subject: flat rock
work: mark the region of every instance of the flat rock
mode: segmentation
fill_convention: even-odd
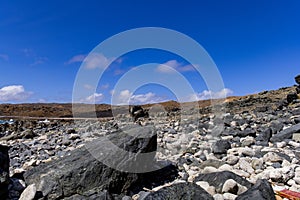
[[[217,141],[217,142],[213,144],[212,148],[212,152],[215,154],[226,154],[228,149],[232,148],[231,147],[231,145],[229,141],[227,140],[221,140]]]
[[[271,137],[270,141],[274,143],[275,142],[280,142],[286,139],[292,139],[293,134],[300,131],[300,124],[295,124],[297,125],[294,125],[284,130],[283,130],[276,134]]]
[[[97,139],[87,145],[88,151],[85,147],[74,150],[67,156],[51,162],[35,167],[24,174],[26,184],[35,184],[38,191],[42,192],[44,197],[48,199],[57,199],[71,196],[76,194],[81,195],[90,190],[95,189],[98,191],[108,190],[109,193],[120,194],[133,193],[139,191],[144,187],[150,187],[156,184],[161,184],[171,179],[174,179],[177,174],[176,168],[172,165],[168,165],[164,163],[165,168],[161,169],[160,163],[155,162],[154,158],[157,143],[156,134],[151,136],[151,131],[144,127],[141,129],[135,129],[126,133],[121,131],[111,134],[108,141],[103,142],[104,138]],[[134,167],[139,166],[140,170],[147,169],[145,165],[156,167],[161,170],[145,173],[136,173],[120,171],[102,164],[109,161],[117,167]],[[109,141],[127,152],[125,155],[114,153],[109,147]],[[150,156],[141,159],[142,153],[150,153]],[[100,163],[98,156],[105,154]],[[151,152],[154,152],[153,157]]]
[[[213,197],[207,192],[199,186],[193,183],[178,183],[172,185],[168,187],[164,187],[159,190],[155,192],[152,192],[147,195],[143,197],[138,199],[139,200],[166,200],[170,199],[175,200],[184,200],[182,199],[191,200],[195,199],[208,200],[213,200]]]

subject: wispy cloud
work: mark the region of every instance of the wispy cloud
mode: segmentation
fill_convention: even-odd
[[[182,72],[191,71],[195,70],[193,66],[194,65],[184,65],[183,63],[179,63],[179,62],[175,60],[171,60],[167,62],[159,65],[157,66],[156,71],[162,73],[173,73],[177,71]]]
[[[87,69],[92,69],[99,68],[103,69],[108,66],[111,62],[115,60],[115,58],[113,58],[105,57],[103,54],[99,53],[92,53],[87,56],[82,54],[74,56],[65,64],[69,64],[81,62],[84,62],[86,70]],[[122,61],[121,59],[117,59],[116,61],[117,63],[121,63]]]
[[[27,92],[22,85],[9,85],[11,86],[6,86],[1,88],[0,91],[0,101],[4,102],[15,101],[22,101],[28,99],[32,94],[32,92]]]
[[[101,93],[95,93],[85,98],[80,100],[80,103],[87,103],[92,104],[101,103],[102,99],[103,101],[104,95]]]
[[[3,61],[8,61],[9,60],[9,56],[6,54],[0,54],[0,59],[5,60]]]
[[[165,98],[157,95],[157,94],[150,92],[143,94],[138,94],[134,95],[133,93],[128,90],[122,90],[116,97],[115,102],[112,103],[115,104],[120,105],[139,104],[145,104],[162,102],[168,100]]]
[[[48,62],[48,58],[46,57],[36,57],[34,62],[31,64],[30,65],[30,66],[34,66],[44,64],[47,60]]]
[[[225,98],[230,95],[233,94],[233,91],[227,88],[225,88],[220,91],[214,92],[207,90],[202,91],[204,92],[192,94],[188,97],[188,101],[194,101],[210,99],[216,99]]]

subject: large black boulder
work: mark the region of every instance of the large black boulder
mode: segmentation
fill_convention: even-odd
[[[193,183],[178,183],[172,185],[168,187],[164,187],[155,192],[152,192],[144,196],[139,198],[138,200],[193,200],[197,199],[206,200],[213,200],[213,197],[207,192],[199,186]]]
[[[274,192],[270,184],[267,180],[258,180],[255,185],[248,190],[237,197],[236,200],[254,200],[252,199],[261,200],[274,200],[276,199],[274,193]]]
[[[104,138],[100,138],[88,144],[84,147],[73,151],[70,155],[51,162],[40,165],[26,172],[24,176],[26,184],[36,184],[37,191],[41,191],[46,199],[61,199],[65,197],[69,197],[75,195],[83,195],[88,191],[92,190],[99,192],[106,190],[111,194],[132,194],[139,191],[144,187],[150,188],[156,185],[162,184],[166,181],[174,180],[177,175],[177,169],[172,165],[162,165],[154,160],[155,151],[157,147],[157,137],[150,127],[141,127],[137,128],[132,128],[125,131],[118,131]],[[134,169],[139,172],[129,172],[125,169]],[[150,169],[158,169],[160,170],[146,172]],[[121,152],[115,151],[115,146]]]
[[[0,197],[3,197],[4,200],[6,198],[8,194],[9,176],[9,155],[8,153],[9,147],[1,145],[0,146]]]

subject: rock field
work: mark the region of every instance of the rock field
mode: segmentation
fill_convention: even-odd
[[[114,119],[101,120],[83,119],[74,120],[60,119],[45,121],[30,119],[18,119],[12,124],[0,124],[0,199],[18,200],[49,199],[82,200],[87,199],[145,200],[170,199],[174,200],[185,199],[245,200],[249,199],[282,199],[274,192],[285,189],[300,192],[300,75],[294,79],[298,85],[273,91],[267,91],[241,98],[236,98],[222,103],[218,102],[215,110],[210,106],[199,109],[193,107],[186,111],[174,110],[173,112],[157,111],[150,113],[149,118],[138,118],[134,123],[129,113],[119,115]],[[123,155],[119,154],[107,153],[105,159],[111,160],[119,167],[129,166],[142,171],[152,165],[159,170],[142,173],[121,171],[108,166],[91,154],[90,149],[105,153],[112,150],[103,146],[103,138],[107,138],[120,148],[130,153]],[[147,162],[139,161],[139,157],[152,151],[157,151],[155,156],[147,158]],[[135,133],[130,135],[126,134],[126,130]],[[163,163],[164,168],[160,167],[159,163]],[[143,135],[148,137],[138,137]]]

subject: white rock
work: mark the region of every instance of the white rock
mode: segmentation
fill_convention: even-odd
[[[277,181],[281,179],[282,179],[282,174],[283,176],[281,169],[275,169],[270,172],[270,177],[273,181]]]
[[[35,184],[30,184],[32,185],[27,186],[23,192],[22,193],[19,199],[20,200],[33,200],[35,196],[37,189],[36,191],[36,187]]]
[[[207,188],[210,187],[209,183],[204,181],[199,181],[197,182],[196,183],[196,184],[203,188],[205,190],[209,189]]]
[[[288,141],[290,142],[288,144],[296,148],[299,148],[300,147],[300,143],[292,141]]]
[[[248,178],[250,177],[250,174],[242,170],[236,169],[234,169],[233,172],[234,173],[238,175],[243,177]]]
[[[276,143],[276,146],[279,148],[284,148],[286,145],[286,143],[287,142],[284,141]]]
[[[224,200],[224,199],[223,195],[219,194],[214,194],[216,195],[213,195],[214,200]]]
[[[236,181],[232,179],[227,179],[229,180],[226,180],[222,188],[222,193],[230,193],[237,194],[238,190],[238,185]]]
[[[263,167],[263,160],[262,159],[258,159],[254,158],[252,161],[251,166],[252,164],[252,168],[256,170],[264,168]]]
[[[263,156],[264,162],[282,162],[283,160],[284,159],[277,154],[273,152],[269,152]]]
[[[229,155],[226,159],[226,163],[230,165],[236,165],[234,164],[238,163],[239,159],[239,157],[230,155],[230,157]]]
[[[242,148],[240,152],[241,152],[242,155],[246,156],[250,156],[251,157],[255,155],[255,151],[252,149],[248,147],[244,147],[246,148]]]
[[[209,186],[211,187],[208,187],[206,191],[211,195],[212,195],[212,196],[216,194],[216,191],[214,186]]]
[[[217,169],[220,171],[232,171],[233,169],[233,167],[227,164],[225,164],[221,166]]]
[[[254,169],[252,168],[251,164],[244,160],[241,160],[240,158],[239,165],[240,169],[244,171],[249,173],[250,174],[254,173]]]
[[[223,194],[224,200],[235,200],[237,196],[238,195],[236,195],[229,193],[225,193]]]
[[[202,172],[203,174],[217,172],[219,171],[215,168],[216,167],[208,166],[204,168]]]

